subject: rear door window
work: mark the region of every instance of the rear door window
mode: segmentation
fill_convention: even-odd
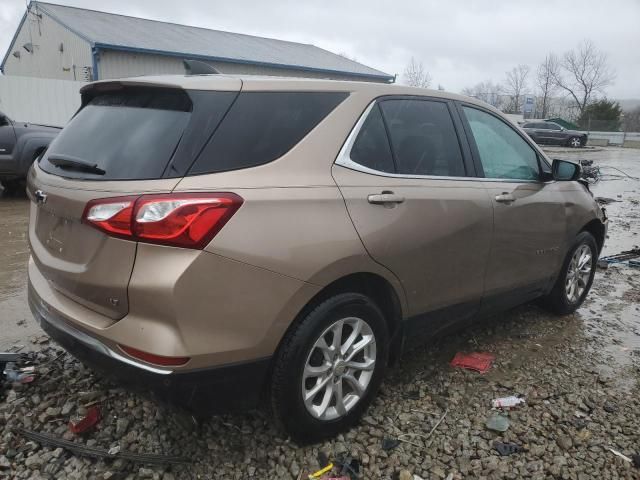
[[[337,92],[241,92],[235,102],[203,151],[189,171],[189,175],[211,173],[251,167],[268,163],[284,155],[299,142],[339,104],[347,97],[349,93]]]
[[[153,179],[161,177],[177,146],[190,119],[192,108],[191,100],[185,91],[155,88],[139,89],[133,88],[122,91],[108,92],[95,96],[76,115],[51,144],[40,164],[41,168],[49,173],[72,178],[82,178],[96,180]],[[96,168],[79,169],[69,164],[85,164]],[[59,160],[66,159],[66,164]]]
[[[396,163],[397,173],[408,175],[453,176],[465,176],[465,171],[462,154],[456,131],[447,104],[439,101],[398,99],[382,101],[380,105],[389,133],[392,148]]]

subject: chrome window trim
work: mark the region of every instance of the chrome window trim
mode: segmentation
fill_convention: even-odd
[[[412,175],[408,174],[401,174],[379,171],[362,165],[354,161],[349,157],[354,143],[368,116],[378,102],[377,98],[371,102],[360,116],[349,134],[338,155],[335,164],[358,172],[385,177],[407,179],[446,180],[483,182],[504,183],[542,183],[538,180],[508,179],[479,177],[461,176]]]

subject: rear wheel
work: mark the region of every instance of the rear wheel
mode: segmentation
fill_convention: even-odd
[[[307,443],[331,437],[355,424],[370,403],[381,382],[388,357],[388,332],[382,312],[368,297],[355,293],[345,293],[334,296],[323,302],[307,315],[285,338],[275,361],[271,391],[271,405],[276,420],[287,433],[298,442]]]
[[[569,146],[573,148],[578,148],[582,146],[582,140],[578,137],[571,137],[569,140]]]
[[[593,282],[598,254],[598,248],[594,237],[589,232],[581,232],[577,237],[564,262],[558,278],[551,292],[543,301],[544,305],[554,312],[560,314],[566,314],[574,312],[582,304],[588,293]]]

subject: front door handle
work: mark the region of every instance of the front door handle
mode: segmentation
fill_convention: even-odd
[[[404,202],[405,198],[401,196],[397,195],[392,192],[385,191],[379,194],[372,194],[367,197],[368,202],[372,204],[379,205],[399,204]]]
[[[504,193],[495,196],[495,200],[496,202],[509,204],[515,201],[515,197],[511,194],[507,192],[502,192]]]

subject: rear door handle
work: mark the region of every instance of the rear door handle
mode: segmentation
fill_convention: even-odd
[[[515,197],[511,194],[507,192],[502,192],[504,193],[495,196],[495,201],[501,203],[505,203],[509,204],[515,201]]]
[[[406,200],[404,197],[397,195],[392,192],[383,192],[379,194],[372,194],[367,197],[368,202],[372,204],[378,205],[393,204],[397,204],[402,203]]]

